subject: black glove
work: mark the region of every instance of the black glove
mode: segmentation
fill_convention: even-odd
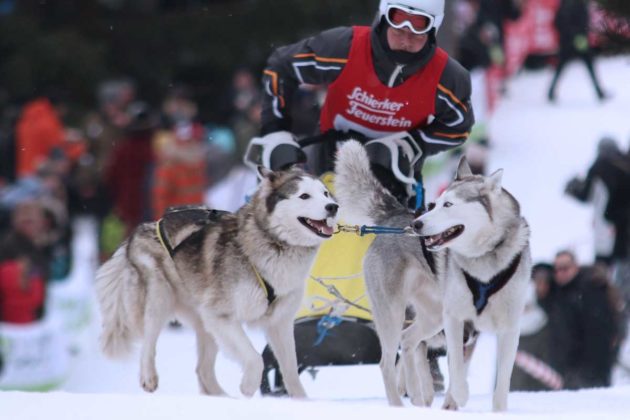
[[[586,185],[585,181],[577,177],[573,177],[567,184],[564,192],[569,195],[578,200],[583,202],[587,201],[588,195],[586,190]]]

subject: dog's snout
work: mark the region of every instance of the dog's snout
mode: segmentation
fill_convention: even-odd
[[[420,233],[424,224],[423,223],[421,220],[417,219],[412,222],[412,226],[415,232],[416,233]]]
[[[336,215],[337,211],[338,211],[339,205],[335,203],[330,203],[325,206],[325,210],[330,214],[332,215]]]

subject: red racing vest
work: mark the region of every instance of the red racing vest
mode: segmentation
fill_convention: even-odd
[[[329,86],[327,96],[320,115],[320,131],[325,132],[332,128],[341,131],[355,130],[373,139],[393,132],[406,131],[426,125],[428,117],[435,113],[435,100],[437,87],[448,58],[448,54],[439,47],[429,62],[415,74],[396,87],[388,87],[379,80],[375,72],[372,54],[370,27],[357,26],[353,28],[353,38],[347,62],[339,77]]]

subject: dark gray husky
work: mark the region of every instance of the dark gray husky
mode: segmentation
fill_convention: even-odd
[[[155,357],[156,341],[164,325],[175,316],[191,323],[197,335],[198,356],[197,373],[201,391],[208,394],[224,394],[215,376],[214,363],[219,348],[238,361],[244,372],[240,387],[243,395],[250,396],[260,387],[263,362],[246,335],[242,323],[248,323],[262,328],[278,360],[289,394],[294,397],[306,397],[298,377],[293,328],[294,317],[301,303],[306,279],[321,243],[333,234],[338,206],[322,182],[298,169],[277,173],[259,167],[262,182],[251,201],[233,214],[217,215],[206,209],[206,217],[192,221],[185,215],[186,209],[174,210],[159,221],[140,225],[129,238],[97,272],[97,293],[103,320],[101,342],[103,350],[108,356],[118,356],[128,352],[135,337],[142,340],[140,375],[141,386],[147,391],[154,391],[158,385]]]

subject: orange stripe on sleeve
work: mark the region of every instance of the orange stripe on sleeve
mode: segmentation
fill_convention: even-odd
[[[272,92],[275,96],[279,98],[281,107],[284,108],[285,104],[285,101],[282,95],[279,95],[278,90],[278,76],[277,72],[269,70],[264,70],[264,74],[265,74],[271,77],[272,81]]]
[[[318,56],[314,53],[304,53],[302,54],[296,54],[292,57],[297,58],[313,58],[317,61],[325,62],[329,62],[345,64],[348,60],[347,59],[335,58],[320,57]]]
[[[265,74],[271,77],[272,81],[272,88],[273,94],[277,96],[278,94],[278,76],[276,72],[269,70],[264,70],[264,74]]]
[[[437,136],[439,136],[454,139],[460,138],[467,139],[470,133],[468,132],[466,132],[462,134],[451,134],[439,132],[434,132],[433,134]]]
[[[438,89],[449,96],[453,101],[463,108],[465,112],[469,112],[466,106],[448,89],[443,86],[444,85],[438,84]]]

